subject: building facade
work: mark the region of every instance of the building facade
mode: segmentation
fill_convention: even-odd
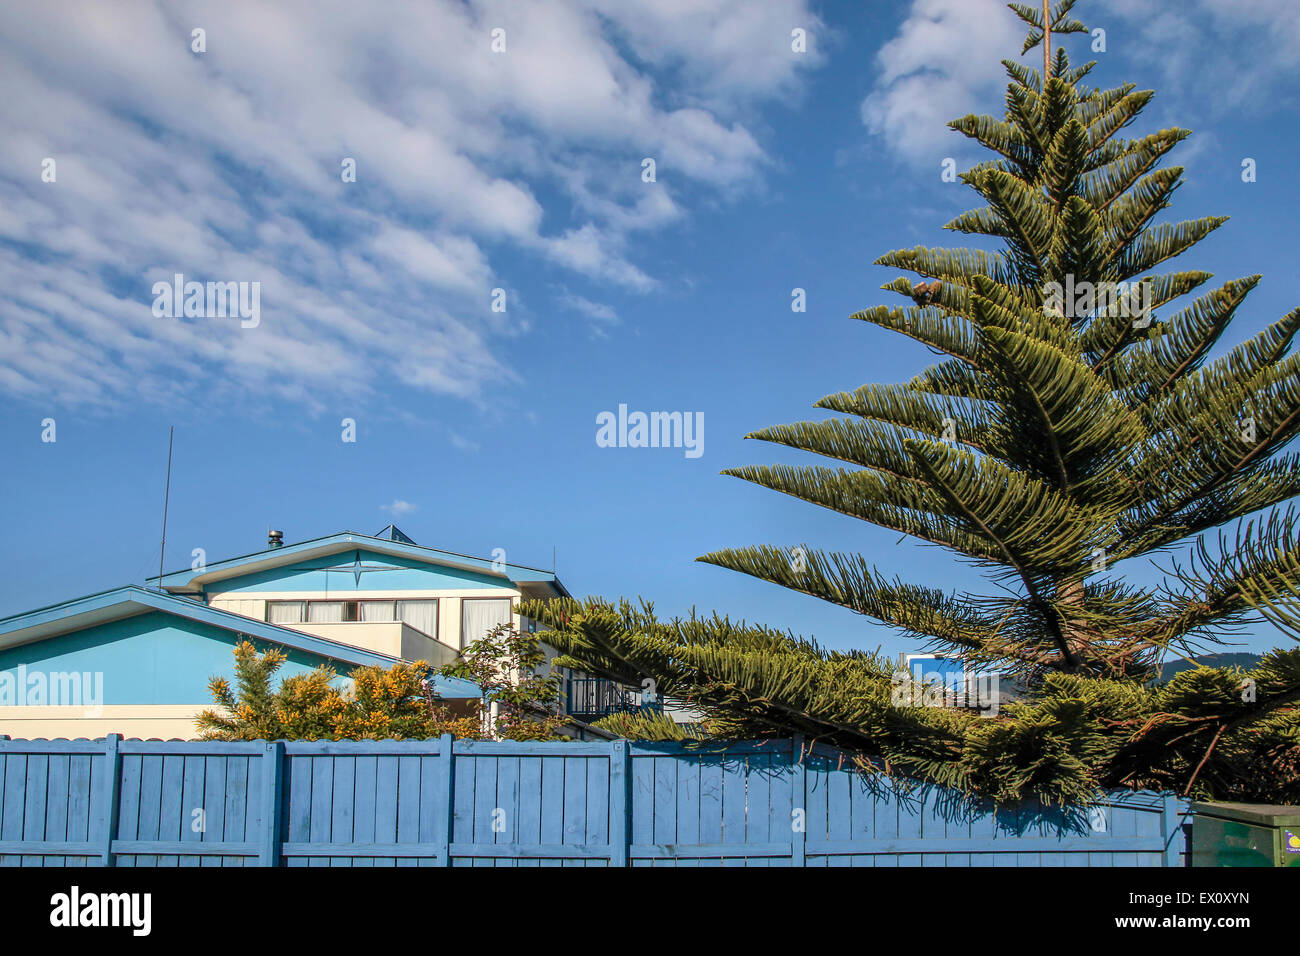
[[[531,629],[514,611],[519,599],[568,596],[555,573],[421,547],[391,524],[376,536],[347,532],[288,545],[273,531],[265,550],[152,578],[146,587],[128,586],[0,620],[0,733],[17,738],[97,738],[111,732],[139,738],[193,738],[196,714],[212,705],[206,684],[211,676],[233,676],[233,647],[242,640],[283,648],[288,656],[282,676],[328,664],[341,673],[360,665],[390,666],[400,660],[425,660],[437,667],[454,660],[462,649],[504,622]],[[436,678],[436,692],[452,705],[480,697],[479,687],[467,681]]]

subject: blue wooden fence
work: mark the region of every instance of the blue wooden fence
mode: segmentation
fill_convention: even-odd
[[[535,743],[454,741],[272,742],[127,741],[113,735],[103,740],[0,740],[0,865],[53,866],[469,866],[720,866],[1182,866],[1186,804],[1170,794],[1116,792],[1103,805],[1086,810],[977,806],[937,787],[910,788],[853,771],[838,753],[819,747],[806,752],[798,740],[754,742],[699,749],[687,745],[614,742]]]

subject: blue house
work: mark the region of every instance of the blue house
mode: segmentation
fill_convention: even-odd
[[[147,587],[126,586],[0,620],[0,733],[16,738],[101,737],[110,732],[138,738],[193,738],[196,714],[212,705],[206,684],[212,675],[232,675],[234,646],[244,640],[281,647],[288,656],[282,675],[306,672],[326,663],[341,673],[362,665],[390,666],[400,660],[424,660],[439,667],[502,622],[531,629],[513,610],[519,599],[556,597],[569,594],[552,572],[421,547],[391,524],[376,536],[347,532],[287,545],[279,532],[271,532],[265,550],[149,579]],[[468,681],[436,678],[436,691],[453,706],[479,697],[479,688]]]

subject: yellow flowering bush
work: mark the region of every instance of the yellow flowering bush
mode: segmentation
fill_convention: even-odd
[[[235,647],[235,689],[224,677],[212,677],[208,686],[218,709],[203,710],[197,720],[201,740],[301,739],[425,739],[450,733],[458,737],[481,737],[482,728],[477,714],[457,715],[433,695],[429,681],[434,671],[427,662],[399,663],[390,668],[363,667],[350,672],[351,686],[338,686],[338,673],[326,665],[305,674],[288,675],[275,686],[275,676],[288,658],[282,650],[272,647],[260,652],[248,641]]]
[[[234,687],[226,677],[213,676],[207,685],[217,707],[203,711],[196,720],[201,740],[428,739],[447,733],[463,739],[561,740],[565,719],[557,715],[559,684],[554,674],[540,675],[546,657],[535,639],[507,625],[469,646],[457,661],[436,672],[440,676],[468,679],[480,687],[480,697],[463,702],[460,713],[436,696],[431,683],[436,671],[427,662],[400,662],[387,669],[372,666],[353,669],[343,685],[336,670],[323,665],[308,673],[276,679],[288,656],[278,647],[269,647],[260,652],[250,641],[235,646]]]

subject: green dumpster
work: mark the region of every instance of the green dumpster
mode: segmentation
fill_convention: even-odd
[[[1263,804],[1193,802],[1192,865],[1210,867],[1300,867],[1300,807]]]

